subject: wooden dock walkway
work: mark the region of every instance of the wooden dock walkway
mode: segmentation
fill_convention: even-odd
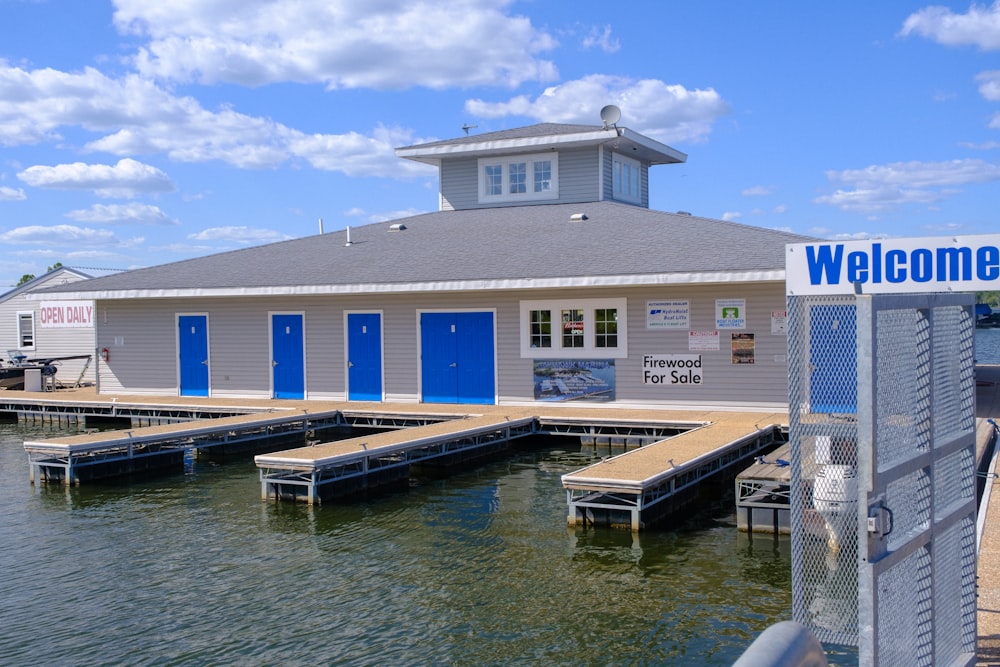
[[[408,477],[408,468],[413,463],[447,457],[452,460],[484,455],[503,447],[513,439],[537,433],[537,420],[532,415],[512,418],[493,415],[478,415],[460,419],[320,444],[256,456],[255,461],[260,470],[263,498],[302,500],[314,505],[326,497],[337,497]]]
[[[736,465],[744,465],[748,459],[782,442],[782,426],[787,425],[788,417],[785,413],[756,414],[719,412],[703,414],[703,425],[675,436],[592,465],[562,477],[569,507],[568,524],[573,525],[623,525],[636,531],[690,500],[700,482]]]

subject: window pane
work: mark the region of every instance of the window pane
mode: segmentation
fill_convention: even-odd
[[[494,196],[498,196],[502,194],[502,165],[487,165],[485,168],[485,194]]]
[[[574,309],[570,310],[562,310],[562,324],[563,330],[562,334],[563,348],[580,348],[584,347],[584,324],[583,311],[579,309]]]
[[[19,347],[34,347],[33,333],[33,313],[19,314]]]
[[[534,192],[546,192],[551,190],[551,161],[546,160],[544,161],[538,161],[534,163]]]
[[[613,348],[617,347],[617,309],[597,309],[595,312],[595,347],[606,348]]]
[[[530,322],[531,330],[530,343],[532,348],[550,348],[552,344],[551,337],[551,311],[545,310],[532,310],[530,313]]]
[[[521,194],[526,192],[526,163],[512,163],[509,167],[509,194]]]

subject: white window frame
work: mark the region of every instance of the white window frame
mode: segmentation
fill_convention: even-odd
[[[522,358],[541,359],[617,359],[628,357],[627,332],[627,298],[609,298],[607,299],[573,299],[529,300],[520,302],[520,349]],[[599,309],[616,309],[618,314],[617,327],[617,347],[597,347],[595,343],[595,311]],[[563,310],[582,310],[584,314],[584,347],[562,347],[561,314]],[[531,347],[531,311],[548,310],[552,313],[552,347],[535,348]]]
[[[538,200],[549,200],[558,199],[558,152],[519,155],[491,158],[479,158],[478,163],[478,203],[516,202]],[[510,166],[523,163],[525,167],[525,192],[510,194]],[[535,163],[546,162],[550,163],[550,186],[547,190],[535,191]],[[489,194],[487,190],[488,182],[486,176],[486,168],[497,166],[501,167],[501,195]]]
[[[615,199],[635,203],[641,203],[642,193],[642,187],[641,180],[642,176],[641,163],[637,160],[625,156],[618,153],[613,153],[612,164],[613,195]],[[629,178],[629,184],[635,187],[624,189],[622,176],[625,171],[632,172],[634,178]]]
[[[35,313],[32,311],[19,311],[17,314],[17,335],[18,349],[27,350],[34,350],[37,343],[37,329],[35,321]],[[26,346],[22,332],[21,325],[22,319],[29,319],[31,323],[31,344]]]

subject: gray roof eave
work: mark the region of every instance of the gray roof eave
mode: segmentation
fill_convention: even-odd
[[[716,271],[627,275],[576,276],[548,278],[453,280],[400,283],[335,284],[198,288],[168,288],[113,290],[83,290],[59,293],[60,298],[71,300],[108,300],[164,298],[201,298],[275,296],[300,296],[350,294],[369,294],[550,289],[582,287],[588,288],[686,284],[761,283],[784,281],[786,272],[782,269],[762,269],[745,271]],[[44,295],[27,295],[28,300],[42,300]]]
[[[652,163],[673,163],[686,161],[687,155],[626,128],[611,128],[563,134],[552,134],[488,140],[473,142],[464,141],[452,143],[440,142],[432,145],[414,146],[396,149],[396,156],[438,166],[443,159],[454,157],[472,157],[491,154],[528,152],[545,149],[568,148],[603,144],[618,139],[624,139],[635,144],[643,150],[643,157]]]

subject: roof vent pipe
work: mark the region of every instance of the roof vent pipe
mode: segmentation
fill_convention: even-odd
[[[347,226],[346,229],[347,239],[344,247],[348,247],[352,245],[352,242],[350,236],[350,226]]]
[[[569,221],[572,222],[577,222],[584,221],[588,219],[587,215],[583,213],[575,213],[570,216]]]
[[[319,231],[320,236],[324,233],[324,229],[323,222],[322,218],[319,218],[318,221]]]
[[[406,225],[402,223],[395,223],[390,226],[388,231],[393,232],[403,231],[403,230],[407,229]]]

